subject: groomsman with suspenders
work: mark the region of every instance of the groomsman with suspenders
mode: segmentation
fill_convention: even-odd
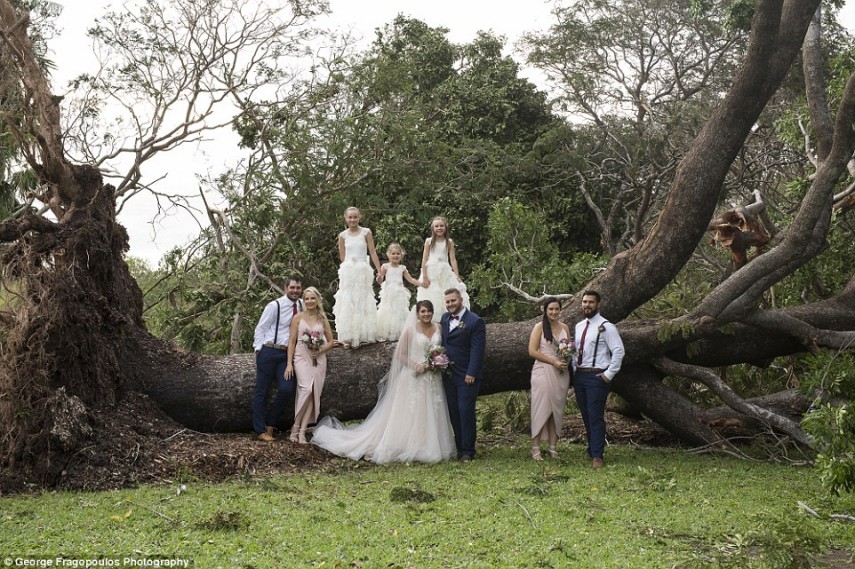
[[[299,277],[291,276],[285,279],[285,295],[267,304],[255,329],[253,345],[256,357],[256,384],[252,404],[253,429],[261,441],[270,442],[274,440],[274,427],[279,420],[289,398],[295,392],[295,380],[285,378],[285,369],[287,365],[287,352],[290,336],[290,327],[292,319],[302,308],[302,283]],[[268,410],[267,405],[268,393],[272,385],[276,385],[276,394]]]
[[[604,451],[606,439],[605,408],[611,382],[620,369],[624,353],[624,347],[616,327],[599,315],[600,295],[597,291],[584,291],[582,298],[582,313],[585,318],[576,324],[574,337],[577,348],[577,357],[573,360],[574,374],[573,388],[586,430],[588,445],[588,456],[592,460],[592,468],[601,468],[604,464]]]

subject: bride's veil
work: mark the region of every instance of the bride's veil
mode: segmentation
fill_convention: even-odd
[[[385,405],[390,404],[393,400],[401,378],[406,374],[411,376],[416,373],[415,369],[418,364],[427,362],[427,353],[424,348],[424,343],[419,341],[420,333],[417,328],[418,320],[417,315],[418,303],[411,310],[404,324],[387,373],[378,381],[378,401],[362,425],[369,424],[372,417],[383,412]],[[340,428],[344,426],[335,418],[326,415],[318,424]]]
[[[417,329],[418,317],[418,306],[416,305],[410,311],[401,331],[388,371],[378,383],[378,402],[375,408],[379,407],[384,398],[389,394],[394,392],[397,385],[397,380],[401,378],[403,374],[414,374],[416,365],[427,362],[427,354],[419,340],[419,333]]]

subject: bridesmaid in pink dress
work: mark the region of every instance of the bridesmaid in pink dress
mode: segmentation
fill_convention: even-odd
[[[303,294],[304,311],[292,319],[288,355],[288,362],[285,375],[287,379],[293,378],[296,370],[297,388],[295,406],[295,421],[292,427],[289,440],[307,445],[305,434],[308,425],[317,422],[321,396],[325,380],[327,365],[326,353],[337,345],[334,340],[330,324],[323,309],[323,300],[318,290],[314,287],[308,287]]]
[[[529,355],[536,360],[533,366],[531,376],[531,414],[532,458],[537,461],[541,460],[541,439],[546,438],[549,446],[548,450],[551,457],[558,458],[557,447],[558,436],[562,429],[564,413],[570,382],[570,374],[567,361],[558,356],[557,347],[559,342],[570,343],[570,334],[568,326],[559,320],[561,305],[560,299],[549,297],[543,303],[543,321],[534,325],[529,342]]]

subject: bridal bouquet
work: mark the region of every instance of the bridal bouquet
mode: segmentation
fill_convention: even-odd
[[[447,369],[452,363],[449,359],[445,348],[440,345],[430,345],[426,354],[426,363],[429,371],[439,371]]]
[[[557,357],[563,361],[569,363],[575,355],[577,351],[574,342],[565,338],[561,338],[555,342]]]

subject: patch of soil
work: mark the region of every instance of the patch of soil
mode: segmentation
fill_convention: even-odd
[[[637,419],[611,411],[606,410],[607,441],[609,445],[616,445],[631,446],[636,445],[654,447],[677,447],[681,446],[677,438],[657,424],[647,419]],[[565,416],[561,437],[563,442],[576,444],[585,442],[585,428],[580,414],[576,413]]]
[[[816,559],[822,566],[837,569],[855,569],[855,552],[849,551],[842,549],[834,549],[830,551],[817,556]]]
[[[143,484],[175,483],[196,480],[217,482],[237,477],[282,473],[321,468],[335,457],[310,445],[297,445],[278,434],[275,443],[259,442],[253,433],[237,433],[220,434],[202,433],[186,429],[165,415],[161,409],[145,395],[135,393],[109,412],[96,413],[97,438],[79,451],[63,466],[61,476],[51,487],[66,490],[103,490],[132,487]],[[41,490],[40,485],[34,483],[19,472],[0,472],[0,495]]]
[[[336,457],[311,445],[301,445],[287,441],[287,433],[277,433],[276,441],[271,443],[259,442],[253,433],[210,434],[186,429],[165,415],[159,407],[145,395],[134,394],[110,411],[96,414],[98,437],[78,452],[63,466],[60,478],[53,486],[65,490],[102,490],[132,487],[143,484],[168,484],[199,480],[217,482],[237,478],[297,472],[303,470],[323,470],[337,463]],[[608,438],[610,444],[627,445],[670,446],[678,444],[673,436],[654,423],[644,420],[639,421],[607,411]],[[25,479],[18,473],[2,472],[0,476],[0,495],[41,490],[39,486]],[[584,428],[579,414],[566,416],[562,437],[564,443],[584,442]],[[479,444],[489,446],[509,443],[505,438],[485,436],[479,438]]]

